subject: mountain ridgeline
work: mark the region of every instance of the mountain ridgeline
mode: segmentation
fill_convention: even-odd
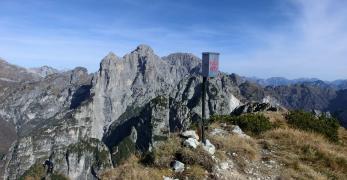
[[[0,164],[0,169],[4,169],[3,175],[5,179],[18,179],[46,160],[54,165],[54,172],[75,179],[97,179],[102,170],[117,165],[130,150],[144,152],[155,146],[157,142],[167,139],[170,133],[182,131],[190,127],[193,122],[199,121],[201,114],[201,60],[193,55],[186,53],[175,53],[162,58],[156,55],[150,47],[145,45],[140,45],[133,51],[121,58],[110,52],[101,62],[98,72],[89,74],[85,68],[79,67],[69,71],[61,72],[47,67],[30,70],[12,65],[0,60],[0,124],[7,124],[1,127],[0,132],[12,138],[0,139],[0,153],[4,155]],[[264,86],[234,74],[221,73],[217,77],[211,80],[208,87],[207,96],[208,101],[206,111],[208,116],[213,114],[224,115],[232,113],[234,109],[251,102],[261,102],[290,109],[318,110],[324,112],[328,111],[340,120],[342,125],[347,126],[347,90],[343,88],[343,81],[338,85],[334,85],[320,81],[300,82],[275,86]]]

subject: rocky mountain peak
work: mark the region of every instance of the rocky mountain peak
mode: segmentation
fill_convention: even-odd
[[[118,58],[115,53],[113,53],[112,51],[110,52],[102,59],[107,60],[117,60]]]
[[[162,58],[165,60],[170,64],[172,65],[176,65],[193,66],[199,65],[201,62],[200,58],[199,58],[194,55],[190,53],[173,53],[165,57]]]
[[[135,53],[135,52],[141,55],[155,54],[154,53],[154,52],[152,48],[148,45],[142,44],[141,44],[131,53]]]

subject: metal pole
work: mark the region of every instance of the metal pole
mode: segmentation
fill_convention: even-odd
[[[206,118],[205,109],[205,105],[206,97],[207,77],[203,77],[202,88],[202,116],[201,133],[202,141],[205,145],[206,144],[205,133],[205,124]]]

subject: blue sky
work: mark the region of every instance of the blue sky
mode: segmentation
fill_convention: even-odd
[[[262,77],[281,76],[289,78],[308,77],[317,77],[325,80],[342,79],[347,79],[347,2],[343,0],[222,0],[215,1],[207,0],[80,0],[0,0],[0,57],[12,63],[27,67],[34,67],[47,65],[62,69],[70,69],[77,66],[87,67],[91,73],[97,70],[101,59],[110,51],[122,56],[132,50],[139,44],[149,44],[159,56],[164,56],[174,52],[190,52],[198,56],[204,51],[215,51],[220,52],[221,70],[229,73],[234,72],[241,75]]]

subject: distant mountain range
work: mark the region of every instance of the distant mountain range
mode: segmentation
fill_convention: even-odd
[[[314,83],[324,85],[328,85],[332,87],[332,88],[341,89],[347,89],[347,80],[324,81],[321,80],[316,78],[304,78],[292,79],[292,80],[282,77],[272,77],[267,79],[263,79],[255,77],[245,77],[247,80],[258,84],[265,87],[268,86],[282,86],[307,83],[307,84],[312,83],[310,84]]]

